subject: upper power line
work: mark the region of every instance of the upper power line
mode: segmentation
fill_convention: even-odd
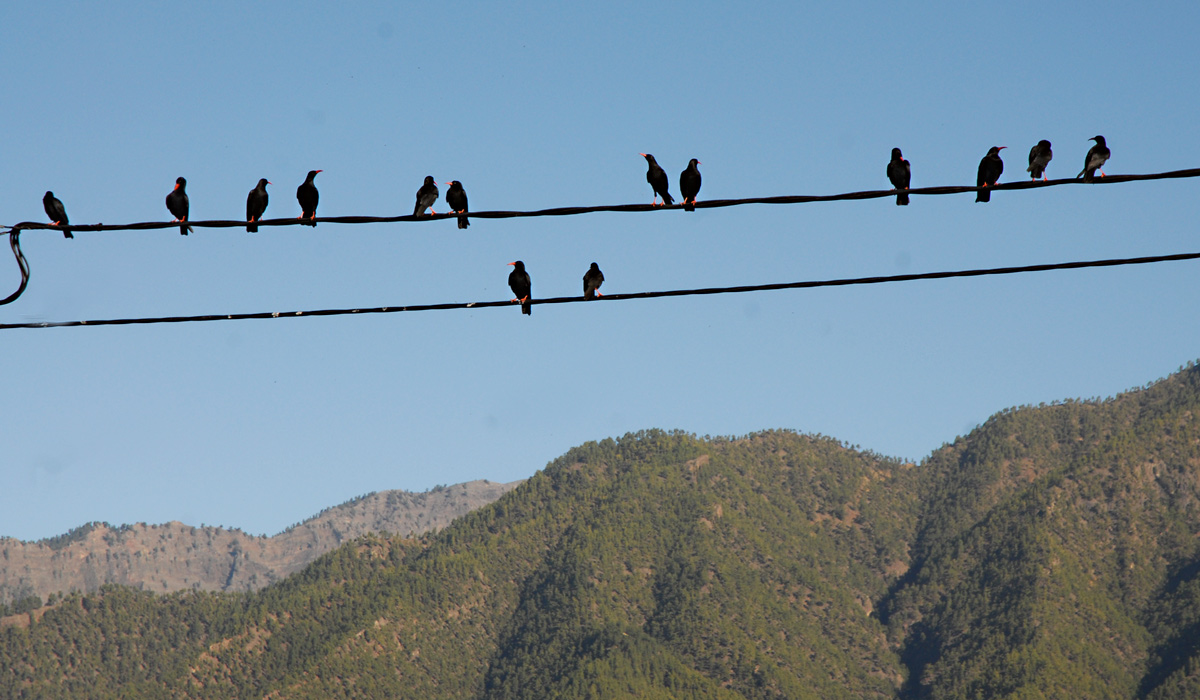
[[[1096,184],[1115,184],[1136,181],[1200,177],[1200,167],[1159,173],[1141,174],[1114,174],[1088,181],[1072,178],[1041,181],[1025,180],[994,184],[984,188],[973,186],[938,186],[911,188],[904,191],[910,195],[949,195],[979,192],[983,189],[994,191],[1024,190],[1065,185]],[[796,204],[895,197],[898,190],[890,189],[822,195],[788,195],[725,199],[697,200],[688,206],[698,209],[719,208],[755,204]],[[471,211],[468,216],[473,219],[497,219],[552,216],[568,216],[601,212],[647,212],[685,209],[685,205],[625,204],[563,207],[526,211]],[[385,216],[356,215],[307,218],[282,218],[257,220],[255,224],[263,227],[309,225],[315,223],[360,224],[423,222],[461,217],[458,212],[432,214]],[[71,232],[138,230],[179,228],[179,222],[158,221],[121,224],[70,224]],[[247,226],[247,220],[219,220],[189,221],[188,225],[197,228],[242,228]],[[37,222],[22,222],[5,228],[16,230],[61,230],[67,227]]]

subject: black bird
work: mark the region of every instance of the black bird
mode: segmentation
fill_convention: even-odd
[[[597,291],[604,281],[604,277],[596,262],[592,262],[589,269],[583,277],[584,299],[593,300],[596,296],[604,296]]]
[[[994,186],[1003,172],[1003,162],[998,152],[1006,147],[995,147],[990,148],[987,154],[980,162],[977,175],[977,187],[984,188]],[[977,193],[976,202],[990,202],[990,191],[986,189],[980,189]]]
[[[686,211],[694,211],[695,198],[701,187],[702,179],[701,175],[696,166],[700,164],[698,160],[694,158],[689,161],[687,168],[681,173],[679,182],[681,195],[683,198],[683,209]]]
[[[63,204],[51,191],[47,191],[43,198],[43,203],[45,211],[53,224],[65,226],[70,223]],[[63,228],[62,231],[65,238],[73,239],[73,234],[69,228]]]
[[[531,279],[525,269],[524,263],[519,260],[507,264],[515,267],[508,277],[508,283],[515,297],[511,302],[520,302],[522,305],[522,313],[526,315],[531,315]]]
[[[909,162],[902,157],[901,149],[893,148],[891,152],[891,159],[886,169],[887,177],[896,190],[909,190],[911,179],[911,170]],[[896,204],[901,206],[909,204],[909,194],[905,192],[898,192]]]
[[[173,191],[166,196],[166,205],[170,213],[175,217],[175,221],[181,222],[180,231],[181,235],[186,235],[194,229],[186,224],[188,218],[189,208],[189,200],[185,190],[186,186],[186,179],[182,177],[177,178],[175,187]]]
[[[416,202],[413,215],[418,216],[424,214],[426,209],[429,208],[431,214],[436,214],[436,211],[432,210],[432,206],[439,196],[439,191],[433,176],[426,176],[423,184],[416,193]]]
[[[1090,148],[1085,158],[1085,163],[1084,170],[1079,173],[1077,177],[1083,177],[1084,180],[1090,182],[1094,180],[1095,172],[1101,168],[1111,155],[1111,150],[1107,147],[1105,139],[1102,135],[1098,135],[1089,139],[1096,142],[1094,146]],[[1101,177],[1105,176],[1102,170],[1100,172]]]
[[[640,153],[648,161],[648,169],[646,177],[654,192],[655,196],[652,205],[656,205],[658,196],[662,197],[664,206],[673,205],[674,201],[668,191],[669,187],[668,180],[666,173],[657,163],[653,155],[644,153]]]
[[[1053,157],[1051,143],[1047,140],[1042,139],[1031,150],[1029,154],[1029,165],[1027,170],[1031,175],[1031,179],[1036,180],[1040,177],[1044,180],[1047,179],[1044,173],[1046,167]]]
[[[445,200],[447,204],[453,212],[461,214],[458,218],[458,229],[467,229],[469,225],[468,217],[465,215],[468,210],[468,199],[464,189],[460,181],[455,180],[448,183],[449,187],[445,195]]]
[[[315,176],[323,170],[311,170],[307,175],[306,180],[297,188],[296,197],[302,209],[301,220],[307,219],[307,225],[316,227],[315,216],[319,200],[319,193],[314,183]]]
[[[265,186],[271,183],[262,177],[258,182],[257,186],[249,192],[246,202],[246,213],[248,224],[246,228],[247,232],[258,232],[258,226],[252,222],[260,221],[268,205],[269,197]]]

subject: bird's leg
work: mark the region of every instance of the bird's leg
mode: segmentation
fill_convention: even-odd
[[[1105,173],[1101,170],[1100,171],[1099,170],[1101,178],[1102,177],[1106,177]]]

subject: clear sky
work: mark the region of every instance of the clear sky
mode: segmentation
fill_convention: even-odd
[[[309,169],[319,169],[320,215],[407,215],[424,176],[462,181],[476,210],[651,202],[641,151],[656,154],[678,195],[678,175],[692,156],[702,161],[702,199],[885,189],[889,150],[898,145],[913,165],[913,186],[973,184],[977,163],[991,145],[1006,145],[1004,181],[1024,178],[1028,149],[1042,137],[1054,142],[1050,178],[1075,176],[1096,133],[1109,139],[1109,175],[1200,167],[1199,3],[1169,3],[345,3],[6,3],[0,11],[5,38],[0,70],[0,224],[45,220],[41,194],[53,189],[76,224],[169,220],[163,201],[177,176],[187,177],[193,219],[237,219],[257,178],[271,179],[268,218],[300,214],[293,192]],[[1200,263],[1187,263],[859,287],[636,301],[466,311],[148,326],[0,331],[4,368],[0,535],[36,540],[89,521],[217,523],[267,535],[363,492],[527,477],[575,444],[653,427],[728,436],[777,427],[814,432],[914,462],[1008,406],[1110,395],[1162,377],[1200,355]],[[1197,251],[1197,179],[996,193],[986,206],[970,195],[917,197],[904,209],[889,200],[487,221],[460,232],[453,222],[219,230],[86,233],[27,232],[21,238],[33,275],[24,297],[0,310],[0,322],[273,311],[509,299],[507,261],[525,260],[538,296],[578,295],[588,263],[598,261],[612,293],[1015,265]],[[0,297],[17,288],[17,266],[0,247]]]

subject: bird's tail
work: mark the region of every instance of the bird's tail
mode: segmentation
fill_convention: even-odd
[[[1094,181],[1094,176],[1095,170],[1087,169],[1086,168],[1077,175],[1077,179],[1081,178],[1085,181],[1089,182]]]
[[[315,212],[313,212],[311,216],[303,217],[302,223],[315,228],[317,224],[315,220]]]
[[[986,188],[980,189],[977,193],[977,197],[976,202],[990,202],[990,190]]]
[[[468,216],[464,215],[460,215],[458,218],[458,229],[467,229],[469,226]]]
[[[65,239],[72,239],[74,238],[73,234],[69,228],[63,228],[62,231]]]
[[[180,226],[180,235],[187,235],[193,231],[192,227],[183,222]]]
[[[253,233],[257,233],[258,232],[258,228],[256,224],[248,224],[246,227],[247,232]]]
[[[1026,170],[1031,173],[1031,179],[1036,180],[1040,178],[1043,173],[1043,168],[1032,166]]]
[[[674,201],[672,197],[669,193],[664,193],[662,194],[664,206],[670,206],[674,204]]]
[[[530,297],[526,297],[526,300],[522,304],[522,313],[525,315],[531,315],[531,295]]]
[[[694,204],[694,200],[690,200],[685,199],[682,206],[685,211],[694,211],[695,209]]]
[[[899,206],[904,206],[909,204],[909,194],[905,193],[898,193],[896,203]]]

